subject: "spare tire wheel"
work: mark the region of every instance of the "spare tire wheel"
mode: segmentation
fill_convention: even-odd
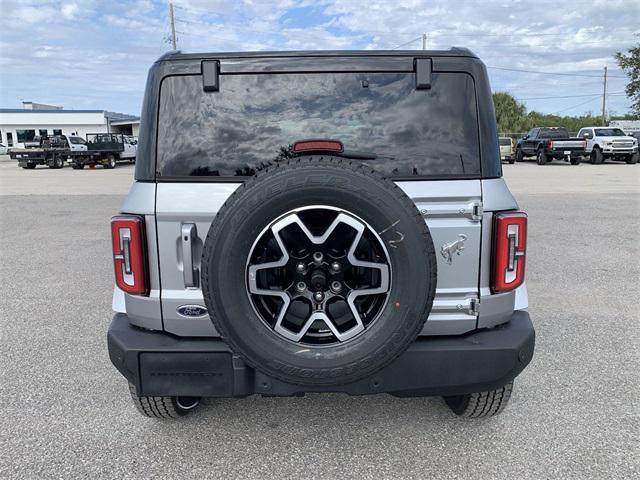
[[[235,191],[221,208],[209,230],[203,251],[202,286],[205,301],[215,327],[232,349],[255,368],[268,375],[289,383],[308,385],[336,385],[352,382],[370,375],[387,365],[407,349],[421,331],[431,309],[435,293],[437,275],[434,248],[426,223],[413,202],[392,182],[360,163],[334,158],[301,157],[260,171]]]

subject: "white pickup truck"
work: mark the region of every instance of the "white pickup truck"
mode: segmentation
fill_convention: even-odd
[[[590,156],[591,163],[596,164],[600,164],[607,159],[625,161],[629,164],[636,164],[638,161],[638,140],[631,136],[625,134],[622,129],[614,127],[586,127],[579,130],[578,137],[586,139],[586,144],[585,153]]]

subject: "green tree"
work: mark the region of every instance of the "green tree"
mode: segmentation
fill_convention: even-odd
[[[497,126],[499,132],[521,132],[527,129],[526,107],[515,99],[511,94],[504,92],[497,92],[493,94],[493,99],[496,117]]]
[[[495,92],[493,96],[497,124],[499,133],[504,134],[508,133],[515,134],[524,133],[535,127],[564,127],[571,133],[575,134],[582,128],[586,126],[596,126],[601,125],[602,120],[599,115],[594,115],[590,112],[579,116],[562,116],[554,114],[546,114],[534,111],[527,112],[525,106],[514,98],[511,94],[504,92]]]
[[[629,49],[626,54],[619,52],[615,53],[616,62],[629,78],[629,82],[625,89],[626,94],[632,101],[632,112],[637,115],[640,115],[640,44]]]

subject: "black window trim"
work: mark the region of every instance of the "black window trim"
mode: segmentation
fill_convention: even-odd
[[[495,118],[495,112],[489,78],[485,64],[469,50],[456,48],[446,51],[366,51],[300,52],[238,52],[193,54],[173,53],[165,54],[152,64],[147,77],[141,115],[142,128],[138,140],[138,160],[135,165],[135,181],[154,183],[161,181],[171,181],[168,176],[161,180],[156,174],[157,128],[159,113],[160,84],[166,76],[194,75],[200,74],[202,60],[224,60],[257,57],[266,60],[275,60],[282,57],[298,62],[306,62],[308,58],[320,57],[330,62],[338,57],[348,57],[361,58],[370,56],[380,59],[391,57],[431,58],[433,73],[466,73],[472,76],[475,88],[480,146],[480,175],[447,177],[448,180],[487,179],[497,179],[503,177],[502,164],[499,159],[498,133]],[[222,181],[213,177],[206,177],[208,181]],[[420,180],[421,178],[412,177],[406,180]],[[191,181],[196,181],[194,177],[186,177]],[[434,180],[435,176],[427,179]],[[234,177],[240,181],[240,177]]]
[[[161,183],[170,182],[229,183],[242,183],[253,177],[250,176],[161,176],[157,168],[159,130],[157,127],[160,122],[160,100],[164,80],[171,77],[194,76],[203,75],[195,73],[183,73],[179,74],[169,74],[162,77],[157,95],[155,139],[154,160],[155,181]],[[482,160],[481,133],[479,123],[479,110],[477,90],[475,78],[471,72],[438,70],[434,73],[451,73],[468,75],[474,87],[474,91],[478,136],[478,159],[480,167],[480,174],[454,174],[446,175],[440,174],[432,175],[386,176],[393,181],[457,180],[465,180],[484,179]],[[368,70],[332,70],[288,71],[262,71],[224,73],[221,66],[218,76],[286,74],[300,74],[311,73],[316,74],[355,73],[411,73],[416,70],[389,70],[385,71],[379,70],[372,71]],[[218,94],[218,91],[211,91],[210,94]],[[414,57],[417,59],[422,57]]]

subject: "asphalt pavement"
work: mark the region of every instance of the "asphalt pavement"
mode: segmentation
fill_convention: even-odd
[[[529,218],[528,281],[531,315],[537,330],[537,346],[533,362],[517,380],[511,402],[502,416],[472,421],[455,417],[439,398],[401,399],[386,395],[352,397],[336,394],[315,394],[300,398],[261,398],[207,400],[199,410],[179,421],[157,421],[140,416],[129,399],[126,382],[108,361],[105,336],[111,317],[112,272],[108,220],[118,209],[131,182],[133,167],[121,165],[114,170],[24,170],[2,157],[0,173],[0,478],[473,478],[639,478],[639,368],[640,332],[637,301],[640,296],[640,165],[603,164],[571,166],[559,161],[543,168],[531,163],[505,166],[505,177]]]

